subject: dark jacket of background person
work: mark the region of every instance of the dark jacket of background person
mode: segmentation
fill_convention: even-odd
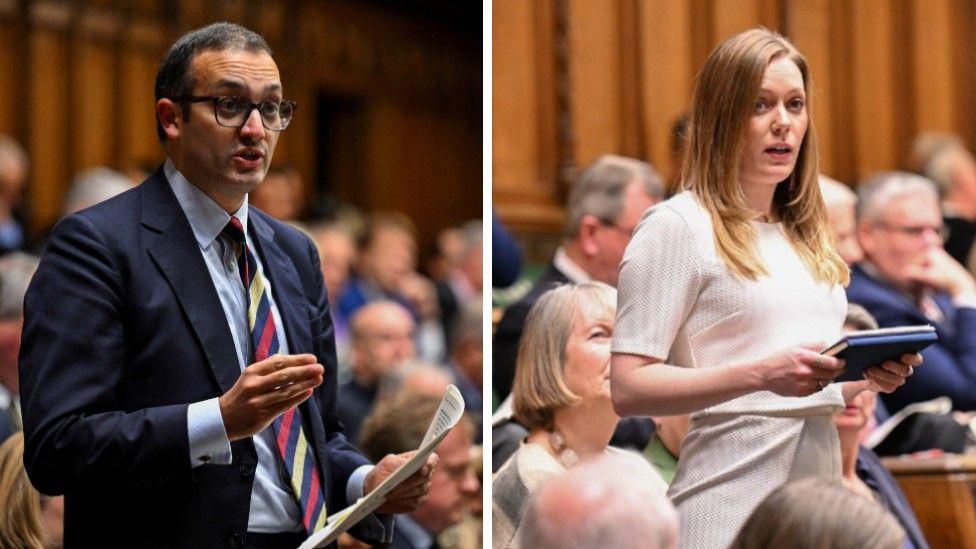
[[[944,395],[951,397],[955,410],[976,410],[976,308],[966,307],[955,307],[947,294],[937,293],[932,295],[947,321],[943,323],[936,323],[926,317],[920,309],[886,283],[871,276],[858,265],[852,269],[851,283],[847,289],[848,301],[862,305],[875,317],[882,328],[906,325],[932,324],[937,330],[939,341],[921,352],[924,362],[897,392],[881,395],[889,412],[895,413],[910,403],[929,400]]]
[[[521,252],[515,240],[498,218],[497,213],[492,211],[492,286],[496,288],[505,288],[513,284],[517,280],[521,270],[522,262]]]
[[[516,302],[507,307],[497,326],[493,340],[492,381],[492,389],[499,400],[503,400],[510,394],[515,373],[515,367],[519,341],[529,311],[542,294],[556,286],[568,283],[570,279],[554,265],[550,263],[546,270],[541,274],[529,292]]]
[[[45,494],[65,494],[65,541],[68,546],[89,547],[124,546],[217,547],[240,541],[246,531],[257,457],[252,437],[232,441],[233,464],[191,466],[187,430],[187,403],[210,399],[229,391],[241,374],[237,353],[221,305],[188,220],[160,169],[138,188],[63,220],[56,228],[26,298],[20,377],[26,439],[25,465],[33,483]],[[335,418],[336,362],[326,295],[317,255],[308,237],[252,208],[249,214],[250,237],[269,277],[292,353],[311,352],[325,368],[323,385],[299,408],[323,478],[327,510],[345,508],[346,481],[356,468],[370,462],[355,451]],[[366,536],[381,538],[380,533],[356,530]]]
[[[929,545],[925,538],[914,512],[911,506],[897,482],[884,466],[877,455],[871,450],[861,445],[858,451],[856,470],[858,477],[866,483],[871,489],[880,503],[892,514],[906,532],[907,540],[914,547],[918,549],[927,549]]]

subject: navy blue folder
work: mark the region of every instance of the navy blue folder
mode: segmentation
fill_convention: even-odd
[[[822,354],[846,360],[845,372],[835,379],[836,382],[862,380],[864,370],[872,366],[877,366],[887,360],[897,360],[901,355],[919,352],[939,339],[933,327],[929,326],[911,326],[849,333],[839,341],[824,350]]]

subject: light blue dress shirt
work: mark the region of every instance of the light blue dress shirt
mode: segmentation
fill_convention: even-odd
[[[232,217],[181,174],[168,158],[164,166],[165,175],[191,226],[224,311],[237,353],[241,371],[247,366],[249,330],[247,324],[245,296],[233,247],[219,234]],[[287,473],[278,455],[270,426],[253,437],[258,460],[249,508],[248,531],[263,533],[295,532],[303,529],[301,510],[289,485]],[[232,451],[221,416],[218,397],[204,401],[190,404],[187,415],[190,458],[193,468],[210,464],[231,464]],[[347,501],[351,503],[363,495],[363,481],[373,466],[366,465],[357,469],[347,483]],[[287,340],[269,281],[265,276],[266,288],[279,339],[279,353],[288,354]],[[243,204],[233,215],[242,223],[246,234],[248,225],[248,201],[246,195]],[[255,252],[254,257],[258,270],[263,272],[261,260]]]

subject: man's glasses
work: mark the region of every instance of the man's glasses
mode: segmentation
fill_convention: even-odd
[[[177,100],[193,103],[200,102],[213,102],[215,120],[222,126],[238,129],[243,126],[253,110],[257,109],[265,129],[273,131],[281,131],[287,128],[293,117],[297,104],[293,101],[286,100],[282,101],[266,100],[256,103],[241,97],[231,96],[186,96]]]
[[[943,225],[937,226],[924,225],[914,226],[905,226],[886,223],[876,223],[877,226],[886,230],[903,234],[912,238],[920,238],[928,231],[935,233],[943,242],[948,236],[948,227]]]

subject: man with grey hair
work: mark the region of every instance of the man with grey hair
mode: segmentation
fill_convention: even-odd
[[[945,247],[946,251],[961,264],[966,265],[970,272],[976,274],[976,256],[973,252],[976,242],[976,159],[963,145],[959,140],[949,142],[934,152],[924,167],[924,175],[936,183],[940,193],[943,217],[947,232]]]
[[[618,268],[633,231],[645,210],[665,198],[663,179],[650,164],[635,159],[611,155],[603,155],[582,172],[570,191],[567,206],[567,219],[562,246],[558,248],[552,262],[526,295],[507,308],[497,327],[493,344],[493,389],[499,399],[504,399],[511,391],[518,345],[528,311],[539,297],[554,286],[572,281],[578,283],[594,280],[616,286]]]
[[[519,546],[529,548],[581,547],[611,547],[619,549],[671,549],[677,546],[678,518],[675,509],[663,493],[653,488],[656,484],[649,477],[650,471],[637,466],[621,456],[606,455],[572,468],[562,475],[549,480],[533,498],[522,521]]]
[[[956,410],[976,410],[976,280],[942,248],[944,229],[936,186],[921,176],[904,172],[881,173],[860,186],[857,213],[857,236],[866,258],[853,268],[851,282],[847,290],[848,300],[861,305],[875,317],[881,327],[926,324],[933,324],[939,332],[939,341],[922,352],[924,363],[900,390],[881,396],[890,412],[896,412],[910,403],[929,400],[943,395],[950,396]]]
[[[835,238],[835,245],[839,254],[847,265],[852,265],[863,259],[863,254],[857,241],[856,232],[855,212],[857,201],[857,196],[848,186],[836,180],[820,174],[819,185],[824,202],[827,207],[829,223]]]
[[[26,235],[21,221],[16,216],[16,209],[21,203],[28,174],[29,162],[27,154],[22,145],[9,136],[0,135],[0,254],[15,250],[24,250],[27,245]]]
[[[133,182],[122,173],[107,167],[98,167],[85,170],[76,174],[64,201],[62,213],[66,216],[109,199],[133,187]]]
[[[18,360],[23,322],[23,304],[28,285],[38,265],[38,258],[22,252],[14,252],[0,258],[0,409],[9,414],[10,426],[19,431],[22,427],[19,398]],[[5,438],[1,435],[5,425],[0,425],[0,439]]]

